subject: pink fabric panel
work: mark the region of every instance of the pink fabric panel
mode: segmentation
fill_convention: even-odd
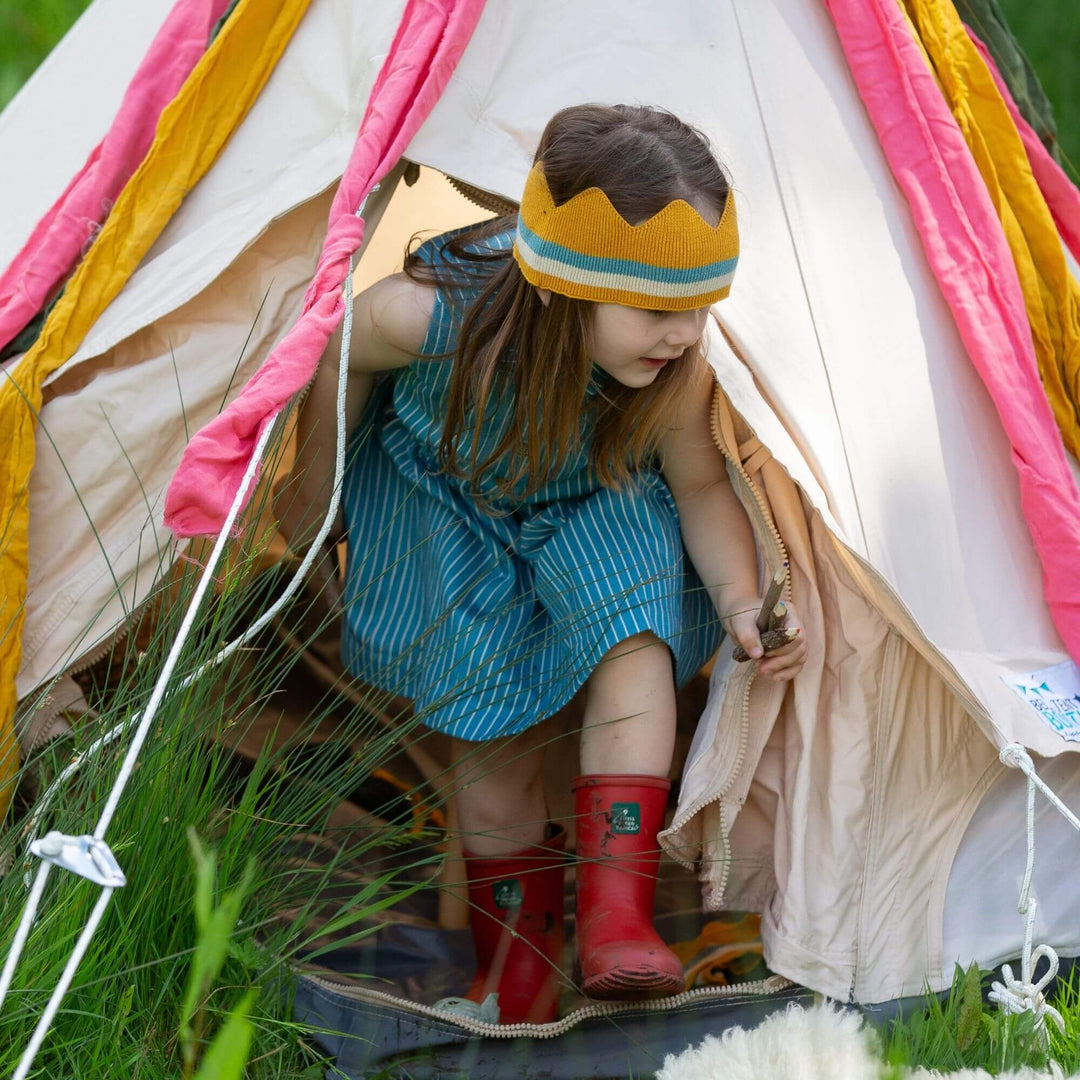
[[[990,71],[1017,127],[1033,173],[1061,236],[1075,258],[1080,262],[1080,191],[1045,147],[1034,130],[1022,116],[988,50],[970,27],[964,27],[978,49]]]
[[[1080,500],[1065,457],[1062,441],[1040,382],[1026,312],[1014,262],[987,191],[958,126],[895,0],[825,0],[859,91],[895,177],[908,200],[929,261],[954,316],[967,351],[992,397],[1010,443],[1019,479],[1022,508],[1042,566],[1044,592],[1052,618],[1070,654],[1080,661]]]
[[[119,110],[106,136],[91,153],[88,160],[38,225],[0,280],[0,347],[10,342],[40,310],[50,294],[78,262],[84,247],[107,216],[110,206],[149,150],[161,111],[172,100],[203,53],[213,26],[225,9],[229,0],[177,0],[126,90]]]
[[[342,288],[350,257],[363,240],[365,222],[354,213],[375,185],[392,169],[439,97],[468,42],[483,7],[483,0],[409,0],[388,56],[374,84],[351,156],[332,205],[327,237],[299,319],[228,408],[192,438],[171,483],[165,504],[165,522],[179,537],[215,533],[221,528],[261,430],[312,377],[330,336],[343,316]]]

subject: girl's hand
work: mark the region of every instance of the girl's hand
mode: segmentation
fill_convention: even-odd
[[[779,681],[788,681],[794,678],[803,667],[807,657],[807,645],[801,632],[790,644],[764,655],[756,621],[762,602],[762,598],[752,598],[736,605],[737,610],[723,621],[728,632],[746,651],[752,660],[759,660],[758,673]],[[799,628],[800,620],[794,605],[788,601],[784,617],[777,625],[783,628]]]

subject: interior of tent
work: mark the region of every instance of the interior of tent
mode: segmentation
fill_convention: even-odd
[[[361,14],[343,0],[272,5],[98,0],[0,120],[0,147],[35,166],[10,176],[0,248],[0,314],[18,335],[42,312],[37,332],[4,360],[7,419],[38,398],[32,417],[5,425],[3,495],[27,517],[4,550],[4,582],[21,624],[4,638],[8,776],[16,772],[15,722],[24,756],[80,720],[82,690],[177,559],[213,566],[208,536],[234,534],[256,441],[287,429],[276,417],[310,379],[351,274],[355,293],[399,267],[408,241],[515,209],[540,129],[558,107],[587,100],[659,103],[703,130],[735,180],[743,244],[737,287],[715,311],[706,354],[715,374],[714,437],[758,535],[764,577],[782,567],[812,643],[807,672],[788,694],[732,660],[730,642],[679,695],[679,736],[656,923],[686,965],[686,991],[671,1000],[596,1004],[576,993],[569,953],[559,1022],[512,1031],[437,1004],[467,987],[472,963],[453,857],[436,884],[381,912],[370,933],[301,966],[294,1010],[351,1077],[426,1053],[423,1076],[468,1067],[473,1075],[606,1075],[603,1054],[644,1072],[659,1052],[817,993],[872,1010],[951,985],[956,964],[998,967],[1044,941],[1063,959],[1080,955],[1078,832],[1048,797],[1029,804],[1036,774],[1074,815],[1079,809],[1080,498],[1076,490],[1080,196],[1031,141],[1005,82],[951,5],[740,0],[681,5],[443,3],[437,28],[414,23],[422,6],[398,1]],[[436,736],[411,737],[341,804],[341,815],[376,822],[404,797],[426,828],[448,830],[445,748]],[[232,740],[240,771],[251,770],[267,744],[303,724],[306,701],[332,690],[346,711],[352,693],[329,630],[307,637],[279,615],[273,631],[303,655],[283,700]],[[150,100],[144,56],[181,17],[197,21],[188,71],[174,74],[162,109],[131,119],[132,102]],[[555,717],[547,770],[553,793],[574,771],[579,705]],[[245,102],[226,130],[203,130],[184,109],[198,94]],[[395,84],[403,41],[414,82],[401,120],[369,105]],[[62,207],[108,168],[115,174],[103,216]],[[175,196],[169,148],[213,144]],[[49,244],[86,226],[61,271],[45,267]],[[278,537],[260,552],[260,565],[295,566]],[[356,866],[327,888],[327,926]],[[48,106],[72,83],[87,88],[60,116]],[[26,295],[27,269],[50,280],[38,304]],[[1018,891],[1038,899],[1029,926],[1017,911]],[[44,114],[70,137],[39,138]],[[328,722],[312,745],[334,747],[337,730]],[[553,817],[572,818],[564,797],[553,796]],[[129,117],[120,149],[113,116]],[[116,62],[96,62],[105,39]],[[249,513],[243,535],[264,533]]]

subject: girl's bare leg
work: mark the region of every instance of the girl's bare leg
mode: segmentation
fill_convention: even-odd
[[[479,856],[503,856],[542,842],[545,837],[548,812],[543,783],[542,766],[543,723],[516,736],[479,743],[453,739],[451,750],[454,773],[457,816],[465,847],[471,854]]]
[[[667,646],[649,631],[626,639],[610,650],[594,670],[586,685],[586,705],[581,744],[581,772],[585,775],[621,773],[667,777],[674,750],[676,723],[675,693],[672,656]]]
[[[609,651],[586,683],[586,704],[581,743],[581,770],[584,775],[621,773],[667,777],[674,749],[676,717],[672,659],[668,647],[649,631],[627,638]],[[452,740],[457,813],[466,848],[475,855],[505,855],[542,842],[546,833],[547,807],[542,778],[542,743],[546,737],[543,723],[515,737],[482,743]]]
[[[591,996],[618,997],[648,993],[675,993],[683,987],[683,967],[678,957],[662,942],[652,922],[659,857],[658,834],[663,827],[669,788],[667,776],[673,754],[676,718],[672,659],[668,647],[649,631],[627,639],[609,651],[588,679],[581,749],[582,776],[574,781],[576,832],[577,948],[584,991]]]

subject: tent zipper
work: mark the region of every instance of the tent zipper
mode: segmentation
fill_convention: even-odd
[[[141,611],[146,602],[136,607],[118,628],[103,641],[83,655],[60,673],[60,677],[72,677],[86,671],[104,657],[129,635],[131,622]]]
[[[744,677],[739,713],[736,753],[731,767],[718,792],[693,804],[675,820],[667,831],[674,832],[712,803],[719,802],[721,851],[719,877],[712,889],[710,906],[720,906],[726,893],[732,855],[729,838],[728,797],[744,763],[749,739],[751,690],[757,675],[756,668],[751,668]],[[761,493],[744,468],[742,462],[728,450],[721,432],[719,414],[722,390],[717,386],[710,417],[710,430],[715,444],[726,461],[734,468],[753,499],[754,507],[744,507],[755,518],[759,534],[769,549],[764,553],[770,570],[785,568],[784,594],[790,597],[790,573],[786,548]]]
[[[586,1020],[637,1011],[664,1012],[693,1003],[743,996],[765,996],[792,988],[798,985],[778,974],[756,981],[725,986],[693,989],[666,998],[598,1003],[583,1006],[557,1021],[545,1024],[520,1023],[516,1024],[493,1024],[462,1016],[450,1011],[413,1002],[390,993],[341,983],[300,970],[299,974],[324,990],[373,1005],[386,1005],[434,1020],[453,1024],[474,1035],[501,1038],[521,1038],[547,1039],[559,1037]]]
[[[673,822],[672,829],[680,827],[683,822],[690,819],[714,801],[719,801],[721,855],[719,863],[719,876],[711,890],[710,903],[715,909],[722,903],[726,893],[732,856],[729,836],[731,828],[728,818],[727,797],[742,767],[745,758],[749,735],[750,712],[749,703],[751,689],[756,677],[756,672],[750,672],[745,681],[741,698],[736,755],[730,772],[718,794],[691,807],[689,812],[677,823]]]
[[[743,467],[742,463],[726,446],[720,427],[719,417],[721,388],[717,385],[710,417],[710,430],[715,444],[723,456],[737,471],[754,499],[758,512],[760,532],[771,538],[776,548],[768,554],[774,555],[777,569],[781,565],[788,566],[788,555],[784,542],[772,518],[763,496]],[[786,575],[784,590],[790,598],[790,571]]]
[[[922,632],[910,610],[891,585],[874,567],[846,544],[838,542],[838,547],[852,559],[908,620],[910,634],[922,644],[922,655],[938,673],[973,717],[982,718],[989,729],[993,729],[992,719],[983,705],[973,697],[965,682],[947,659]],[[734,764],[718,793],[692,805],[674,821],[668,831],[675,832],[712,803],[720,801],[720,836],[722,848],[722,863],[718,880],[710,899],[717,907],[723,901],[728,880],[731,857],[727,798],[743,764],[749,735],[749,698],[756,672],[752,671],[747,678],[742,693],[738,748]],[[759,535],[773,540],[776,546],[770,553],[777,564],[788,564],[786,548],[773,520],[763,496],[737,458],[727,447],[721,430],[720,417],[722,388],[717,386],[710,421],[711,434],[718,449],[735,470],[754,500],[754,507],[746,507],[749,514],[756,509],[755,519],[760,528]],[[849,998],[854,1001],[856,973],[853,969]],[[785,586],[785,595],[790,595],[790,569]]]
[[[898,630],[903,637],[915,644],[914,638],[923,645],[922,653],[961,701],[973,717],[982,719],[989,728],[993,728],[993,721],[987,710],[971,693],[966,683],[948,660],[921,630],[910,609],[893,587],[872,564],[829,530],[829,534],[846,555],[856,562],[860,568],[905,616],[910,628],[908,634]],[[713,439],[721,453],[736,468],[757,504],[762,531],[773,538],[777,546],[778,558],[786,563],[788,559],[784,543],[772,520],[763,496],[742,467],[742,463],[734,458],[726,447],[720,430],[719,411],[719,396],[722,392],[718,385],[710,420]],[[790,573],[785,586],[785,593],[790,596]]]

